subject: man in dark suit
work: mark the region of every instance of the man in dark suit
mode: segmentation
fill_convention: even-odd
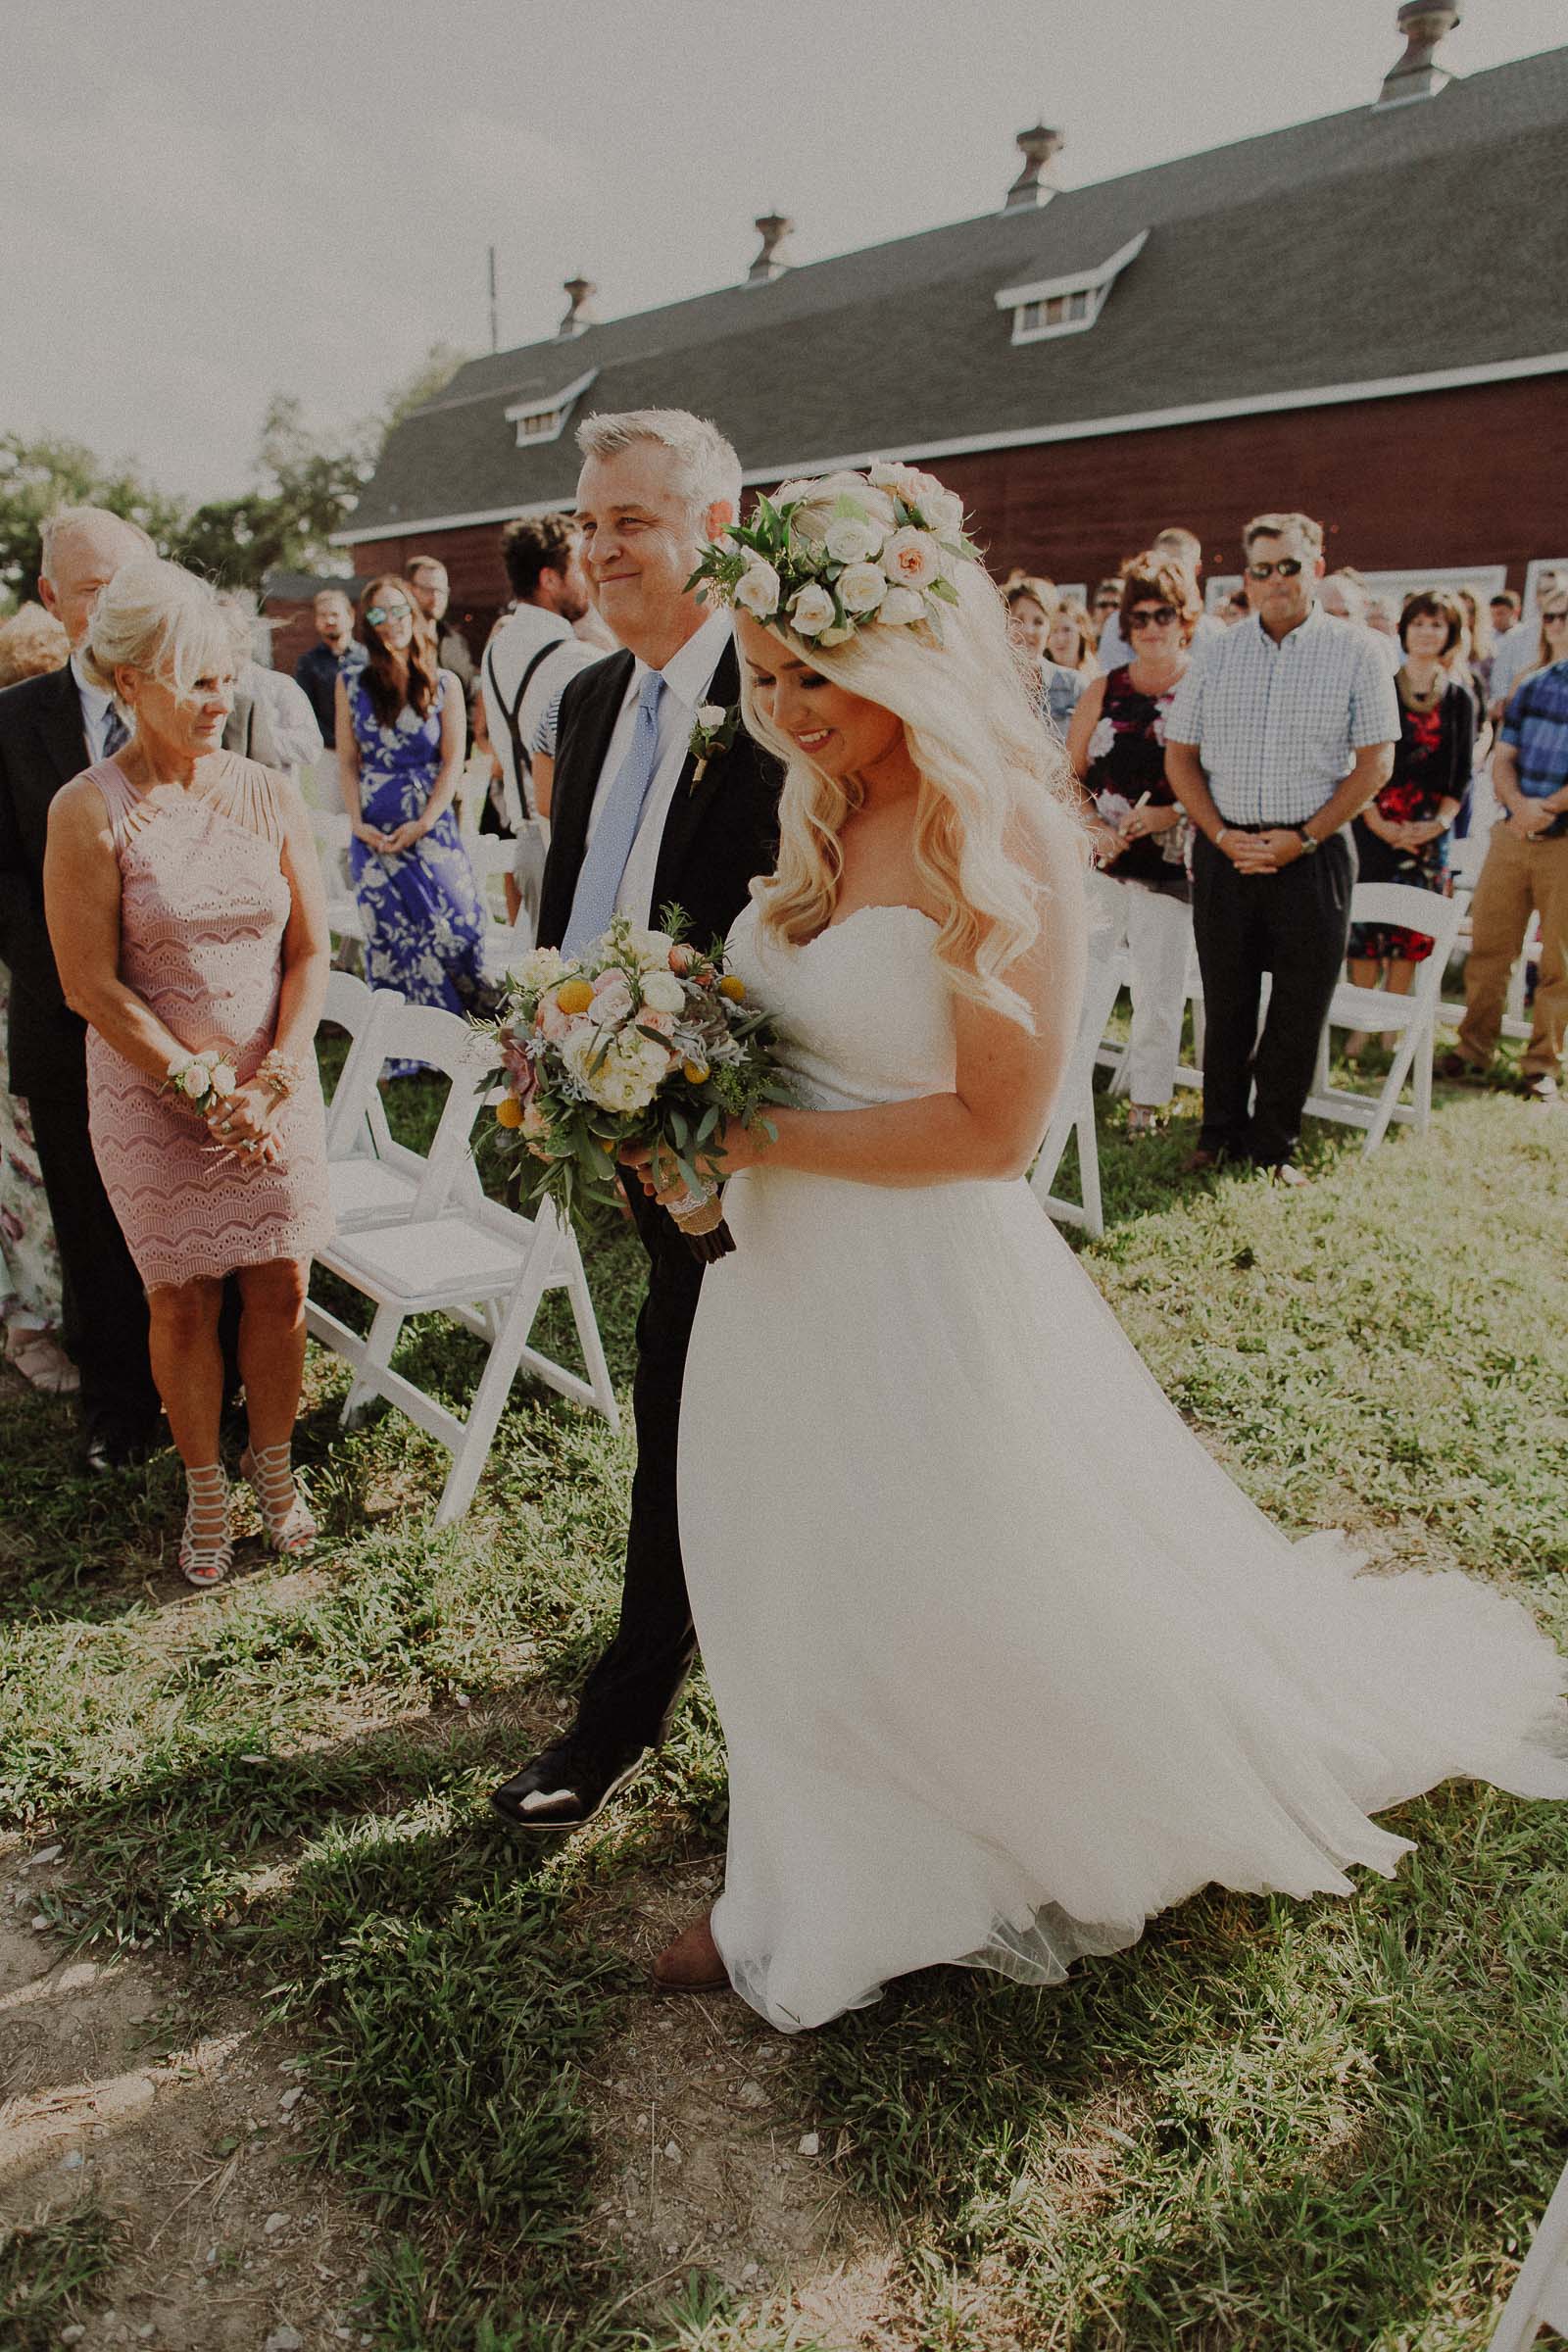
[[[728,612],[704,606],[685,587],[705,544],[734,519],[740,497],[740,462],[713,426],[683,412],[655,411],[589,417],[577,434],[585,459],[576,501],[596,605],[624,649],[572,677],[562,696],[554,776],[551,848],[542,885],[539,942],[574,952],[600,935],[617,910],[646,925],[672,902],[684,909],[697,944],[722,937],[747,901],[751,878],[774,866],[781,767],[741,730],[728,751],[701,764],[689,748],[699,709],[737,704],[741,683]],[[493,1792],[492,1802],[514,1828],[562,1833],[592,1819],[662,1738],[696,1648],[677,1528],[676,1466],[680,1391],[703,1267],[669,1217],[632,1185],[627,1192],[651,1266],[640,1321],[633,1397],[637,1446],[619,1632],[588,1677],[571,1731]]]
[[[100,509],[71,509],[45,524],[40,597],[65,625],[74,654],[68,666],[0,691],[0,956],[12,972],[9,1041],[11,1092],[26,1099],[62,1262],[65,1344],[78,1365],[84,1460],[92,1471],[109,1471],[138,1457],[155,1440],[161,1408],[148,1358],[146,1304],[142,1287],[99,1177],[87,1127],[84,1024],[64,1003],[44,916],[42,875],[49,805],[62,785],[120,747],[126,730],[109,699],[87,683],[75,662],[100,593],[122,564],[157,552],[140,527]],[[264,711],[238,697],[223,738],[224,746],[271,765],[277,760]],[[225,1329],[225,1358],[232,1364],[232,1329]]]

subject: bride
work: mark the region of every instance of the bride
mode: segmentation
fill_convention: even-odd
[[[737,1250],[707,1270],[684,1380],[679,1471],[682,1543],[697,1630],[729,1750],[730,1822],[724,1893],[655,1964],[669,1989],[729,1984],[780,2030],[808,2029],[874,1999],[886,1979],[944,1962],[987,1967],[1031,1983],[1057,1981],[1077,1957],[1133,1943],[1150,1916],[1210,1883],[1250,1891],[1348,1894],[1355,1864],[1390,1875],[1410,1844],[1369,1817],[1457,1775],[1531,1796],[1568,1797],[1562,1661],[1518,1603],[1459,1574],[1362,1574],[1336,1535],[1290,1543],[1230,1482],[1182,1423],[1023,1182],[1072,1045],[1084,968],[1083,858],[1060,768],[1009,654],[1002,603],[962,534],[959,501],[928,477],[892,466],[787,487],[704,561],[712,593],[736,605],[746,725],[787,762],[779,861],[730,934],[731,968],[780,1016],[799,1105],[775,1113],[775,1143],[730,1123],[717,1160]],[[682,1188],[643,1162],[643,1182],[671,1200]]]

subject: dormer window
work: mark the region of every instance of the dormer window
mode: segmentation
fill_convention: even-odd
[[[505,410],[506,420],[514,423],[516,444],[520,447],[553,442],[561,436],[572,408],[594,379],[598,370],[592,370],[581,378],[547,397],[514,403]]]
[[[1145,229],[1096,269],[1004,289],[995,296],[998,309],[1013,312],[1012,340],[1014,345],[1089,330],[1095,324],[1118,274],[1137,257],[1148,237]]]

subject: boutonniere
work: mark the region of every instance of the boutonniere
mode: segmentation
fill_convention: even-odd
[[[702,780],[710,761],[730,750],[737,732],[740,716],[740,705],[729,707],[706,703],[698,708],[689,743],[689,755],[697,761],[692,780],[693,791]]]

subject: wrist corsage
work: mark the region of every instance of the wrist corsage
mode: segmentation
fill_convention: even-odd
[[[221,1100],[234,1091],[237,1081],[235,1069],[220,1046],[186,1057],[173,1059],[168,1065],[161,1091],[173,1095],[183,1107],[204,1118],[209,1117]]]
[[[304,1063],[273,1049],[268,1053],[256,1069],[255,1078],[268,1089],[275,1104],[287,1099],[305,1084],[307,1073]]]

